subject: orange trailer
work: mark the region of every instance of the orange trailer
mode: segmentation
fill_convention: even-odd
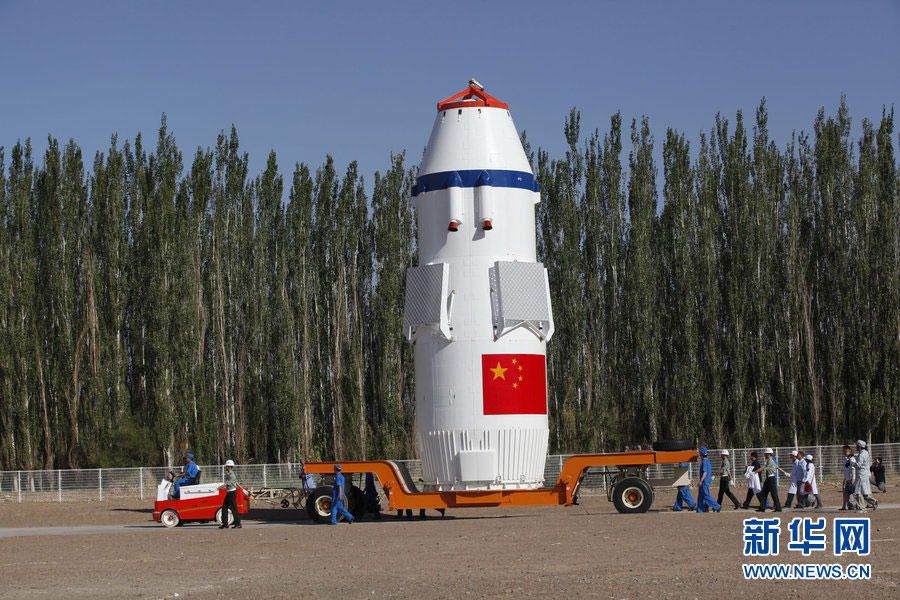
[[[389,510],[418,509],[437,509],[504,506],[513,507],[560,505],[571,506],[577,503],[579,488],[586,473],[592,468],[602,468],[602,474],[607,480],[607,495],[620,513],[642,513],[649,509],[653,501],[653,487],[689,485],[688,468],[677,465],[697,460],[697,453],[693,450],[664,451],[642,450],[614,453],[572,455],[564,464],[555,485],[549,488],[527,489],[499,489],[444,491],[419,491],[407,469],[400,463],[383,460],[369,461],[307,462],[305,468],[307,473],[328,475],[333,473],[334,465],[340,464],[345,476],[356,473],[373,473],[379,480],[387,498]],[[322,486],[310,493],[307,502],[307,509],[311,517],[320,523],[330,519],[331,486]],[[646,476],[648,467],[658,464],[675,464],[674,477],[653,479]]]

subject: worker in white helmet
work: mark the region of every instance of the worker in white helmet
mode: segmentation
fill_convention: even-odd
[[[815,458],[813,454],[807,454],[805,457],[807,464],[806,476],[803,483],[804,488],[805,498],[814,497],[817,502],[815,509],[821,509],[823,505],[817,486],[816,473]],[[805,506],[810,506],[811,503],[807,500]]]
[[[219,486],[219,489],[225,489],[226,492],[221,511],[221,521],[220,529],[227,529],[229,521],[229,509],[233,517],[234,523],[232,527],[235,529],[242,528],[237,503],[237,492],[239,485],[234,470],[235,462],[229,459],[225,464],[225,471],[223,479],[223,484]]]
[[[856,490],[858,512],[865,513],[868,507],[875,511],[878,506],[878,501],[872,497],[869,476],[871,466],[869,453],[866,442],[862,440],[857,440],[856,445],[858,453],[856,458],[857,466]]]
[[[762,500],[771,495],[773,502],[775,512],[783,512],[777,491],[777,476],[778,466],[774,459],[774,452],[772,448],[767,448],[764,450],[765,460],[764,468],[765,478],[762,491]],[[766,508],[762,505],[756,512],[765,512]]]
[[[735,511],[740,508],[740,504],[738,500],[734,495],[730,488],[734,477],[733,469],[728,450],[724,448],[721,452],[722,466],[717,472],[719,478],[719,488],[717,502],[721,504],[725,495],[733,502]]]

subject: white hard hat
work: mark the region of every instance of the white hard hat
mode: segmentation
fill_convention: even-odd
[[[814,461],[814,455],[812,454],[807,454],[805,458],[809,461]]]
[[[858,440],[855,445],[862,448],[866,448],[866,442],[862,440]]]
[[[763,453],[766,454],[774,454],[772,448],[768,447],[764,449]]]
[[[225,462],[225,466],[228,467],[234,467],[235,465],[234,461],[230,459]]]
[[[729,454],[729,452],[727,449],[723,449],[720,454],[726,456],[730,455]]]
[[[796,450],[792,450],[790,454],[792,455],[790,456],[798,456],[798,451]]]

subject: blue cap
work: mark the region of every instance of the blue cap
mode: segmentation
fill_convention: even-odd
[[[306,458],[305,456],[301,456],[299,459],[300,461],[304,461]]]
[[[195,456],[191,453],[187,453],[183,458],[188,458],[193,459],[194,457]]]
[[[699,450],[699,454],[703,456],[706,456],[708,453],[708,451],[706,447],[701,447]]]
[[[340,471],[341,469],[341,465],[337,464],[339,465],[335,465],[334,468],[335,471]]]

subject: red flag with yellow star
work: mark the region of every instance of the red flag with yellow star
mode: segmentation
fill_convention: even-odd
[[[483,394],[483,415],[534,414],[547,414],[545,358],[543,355],[526,354],[487,354],[482,356]]]

